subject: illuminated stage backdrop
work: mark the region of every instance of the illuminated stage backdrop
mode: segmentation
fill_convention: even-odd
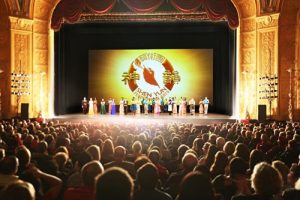
[[[213,104],[213,49],[153,49],[149,50],[89,50],[89,76],[88,91],[89,97],[95,97],[99,99],[103,98],[106,100],[110,97],[115,99],[117,103],[122,96],[130,100],[134,96],[142,98],[171,97],[176,97],[177,101],[181,97],[186,97],[187,100],[194,98],[197,103],[200,98],[207,96]]]

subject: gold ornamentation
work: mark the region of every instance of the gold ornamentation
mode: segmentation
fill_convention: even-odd
[[[35,52],[35,56],[36,56],[35,60],[35,64],[40,65],[47,65],[48,63],[48,51],[46,50],[37,50],[36,48]]]
[[[248,19],[242,19],[241,22],[241,32],[248,32],[256,30],[256,23],[255,18],[252,18]]]
[[[46,50],[48,49],[48,35],[44,34],[34,34],[34,47],[35,49]]]
[[[11,29],[17,30],[32,31],[33,20],[20,18],[13,17],[9,17],[11,25]]]
[[[48,21],[40,20],[34,20],[33,29],[34,33],[47,34],[48,34],[49,28],[49,23]]]
[[[255,48],[256,42],[256,32],[252,32],[248,33],[243,33],[241,36],[241,44],[242,48]]]
[[[15,53],[14,51],[15,57],[15,68],[26,67],[28,67],[28,63],[29,63],[28,59],[29,41],[29,35],[19,34],[15,34],[14,38],[15,42],[14,41],[15,47]]]
[[[278,22],[279,14],[273,14],[273,15],[258,17],[257,18],[257,29],[260,29],[270,27],[276,27],[278,26]]]
[[[275,32],[273,31],[269,31],[271,32],[267,32],[261,33],[260,41],[261,47],[261,58],[262,74],[271,74],[273,70],[272,70],[275,66],[274,67],[275,61],[275,57],[274,53],[275,45]]]

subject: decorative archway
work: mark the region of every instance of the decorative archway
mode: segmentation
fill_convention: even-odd
[[[268,70],[274,73],[278,73],[278,21],[280,0],[273,0],[270,5],[263,0],[231,0],[238,12],[239,22],[237,45],[238,45],[237,54],[237,79],[238,85],[237,92],[237,96],[235,104],[238,106],[236,110],[237,117],[244,118],[247,110],[252,118],[257,118],[257,105],[264,102],[259,101],[259,94],[258,81],[260,76]],[[30,3],[28,15],[30,19],[26,19],[15,17],[9,17],[8,23],[10,27],[9,33],[4,33],[10,38],[12,51],[6,49],[5,53],[13,56],[8,56],[7,65],[5,71],[12,72],[17,66],[16,62],[14,58],[18,53],[14,47],[17,39],[16,35],[26,35],[22,42],[29,44],[27,55],[23,59],[32,66],[27,69],[32,75],[32,96],[26,100],[32,105],[30,111],[31,117],[36,116],[43,106],[48,116],[53,114],[53,86],[53,60],[54,54],[53,49],[53,30],[50,28],[53,12],[61,0],[23,0]],[[15,106],[10,95],[6,95],[10,97],[4,98],[5,104],[9,110],[4,110],[5,116],[13,116],[14,109],[9,107]],[[273,7],[271,14],[265,13],[261,16],[257,15],[262,14],[261,10],[268,11],[269,8],[264,8],[265,5]],[[273,106],[272,115],[282,115],[278,112],[277,105],[277,101]],[[48,91],[41,100],[40,90]],[[41,72],[46,72],[47,76],[42,79],[40,77]],[[9,73],[5,78],[9,81]],[[172,2],[181,2],[178,0],[172,0]],[[134,2],[137,0],[125,0]],[[10,91],[9,85],[6,90]],[[0,59],[0,63],[5,61]],[[218,9],[214,10],[211,11],[218,11]]]

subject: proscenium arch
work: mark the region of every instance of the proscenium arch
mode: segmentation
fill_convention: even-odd
[[[253,44],[254,44],[250,53],[253,58],[253,63],[245,63],[244,61],[249,53],[242,49],[242,45],[245,41],[244,34],[248,34],[256,31],[255,17],[257,13],[256,0],[232,0],[233,3],[237,10],[239,18],[240,27],[238,28],[237,49],[237,84],[240,85],[237,89],[237,93],[235,105],[237,105],[237,107],[233,109],[235,113],[236,117],[244,117],[239,115],[245,112],[245,106],[243,106],[244,102],[243,95],[240,95],[244,89],[245,85],[243,85],[240,71],[250,70],[255,68],[256,60],[256,37],[252,38],[254,39]],[[44,25],[47,25],[49,38],[48,55],[49,55],[48,72],[53,71],[53,64],[54,60],[53,43],[53,30],[50,29],[52,15],[55,8],[60,1],[61,0],[32,0],[33,9],[32,12],[33,19],[38,18],[40,10],[43,6],[48,5],[50,10],[47,17],[47,23]],[[48,115],[52,115],[54,112],[54,102],[50,102],[46,105],[48,105]],[[256,104],[254,104],[249,111],[254,116],[256,112]],[[48,86],[48,88],[48,95],[54,92]],[[256,102],[256,94],[253,95],[253,101]],[[51,72],[48,77],[50,82]],[[54,99],[48,97],[49,100],[51,101]]]

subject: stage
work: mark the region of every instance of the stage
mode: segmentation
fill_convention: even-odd
[[[224,115],[220,114],[210,113],[206,115],[202,114],[190,115],[189,113],[183,116],[175,115],[170,115],[167,113],[163,113],[158,115],[151,113],[147,115],[142,114],[138,114],[134,115],[131,112],[127,115],[108,115],[110,114],[102,115],[98,114],[93,116],[81,114],[72,114],[56,116],[51,119],[53,120],[66,121],[77,122],[110,123],[115,123],[119,124],[119,123],[142,124],[151,124],[160,123],[158,124],[167,123],[191,123],[197,125],[202,125],[218,123],[235,122],[237,119],[232,116]]]

